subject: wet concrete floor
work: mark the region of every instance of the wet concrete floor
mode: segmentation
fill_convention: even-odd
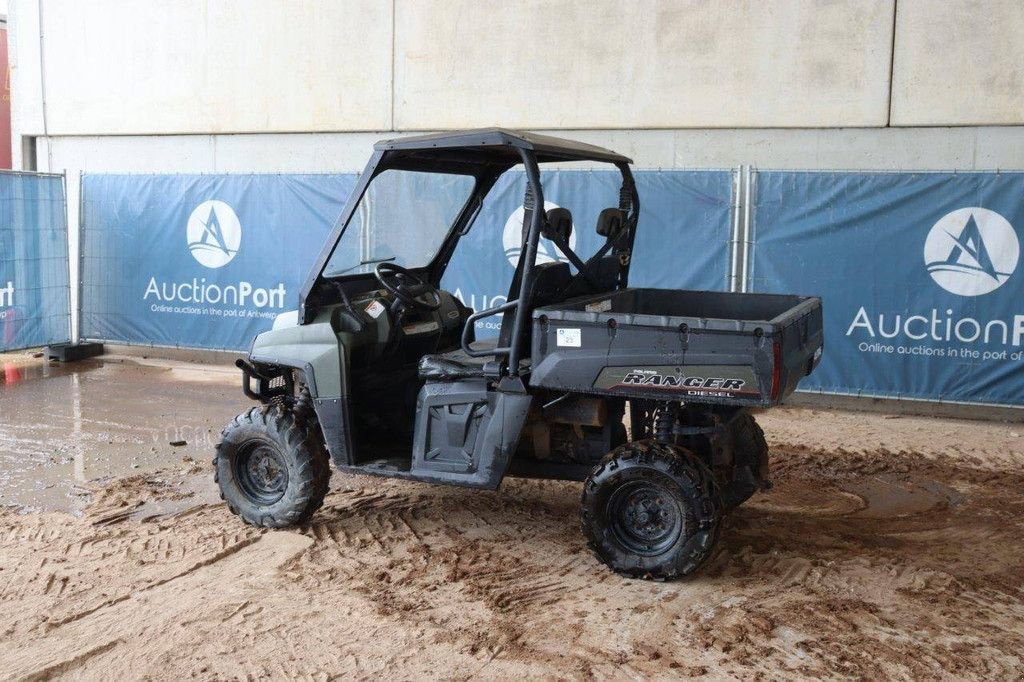
[[[0,506],[14,506],[28,510],[59,510],[77,512],[84,506],[94,485],[110,478],[159,470],[187,469],[195,462],[208,463],[223,424],[252,403],[241,393],[239,372],[233,367],[105,356],[101,358],[63,365],[24,353],[0,354]]]

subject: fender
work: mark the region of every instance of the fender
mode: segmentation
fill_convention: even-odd
[[[311,324],[281,326],[259,334],[254,340],[248,358],[255,364],[289,367],[299,370],[304,374],[328,451],[336,465],[351,464],[352,450],[347,374],[347,349],[332,325],[330,311],[323,311]]]

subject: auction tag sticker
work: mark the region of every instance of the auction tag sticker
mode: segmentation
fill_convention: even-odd
[[[577,328],[557,328],[556,345],[560,347],[581,347],[581,329]]]
[[[374,300],[364,309],[366,313],[370,315],[374,319],[378,318],[385,310],[385,306],[378,301],[379,300]]]

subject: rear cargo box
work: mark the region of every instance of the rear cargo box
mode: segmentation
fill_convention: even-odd
[[[625,289],[617,292],[581,298],[534,310],[530,386],[552,389],[661,400],[767,406],[777,403],[794,391],[800,379],[810,373],[820,360],[823,342],[821,300],[815,297],[649,289]]]

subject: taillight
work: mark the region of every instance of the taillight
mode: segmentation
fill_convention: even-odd
[[[772,373],[771,400],[774,401],[778,398],[781,388],[781,343],[777,339],[773,344],[773,364]]]

